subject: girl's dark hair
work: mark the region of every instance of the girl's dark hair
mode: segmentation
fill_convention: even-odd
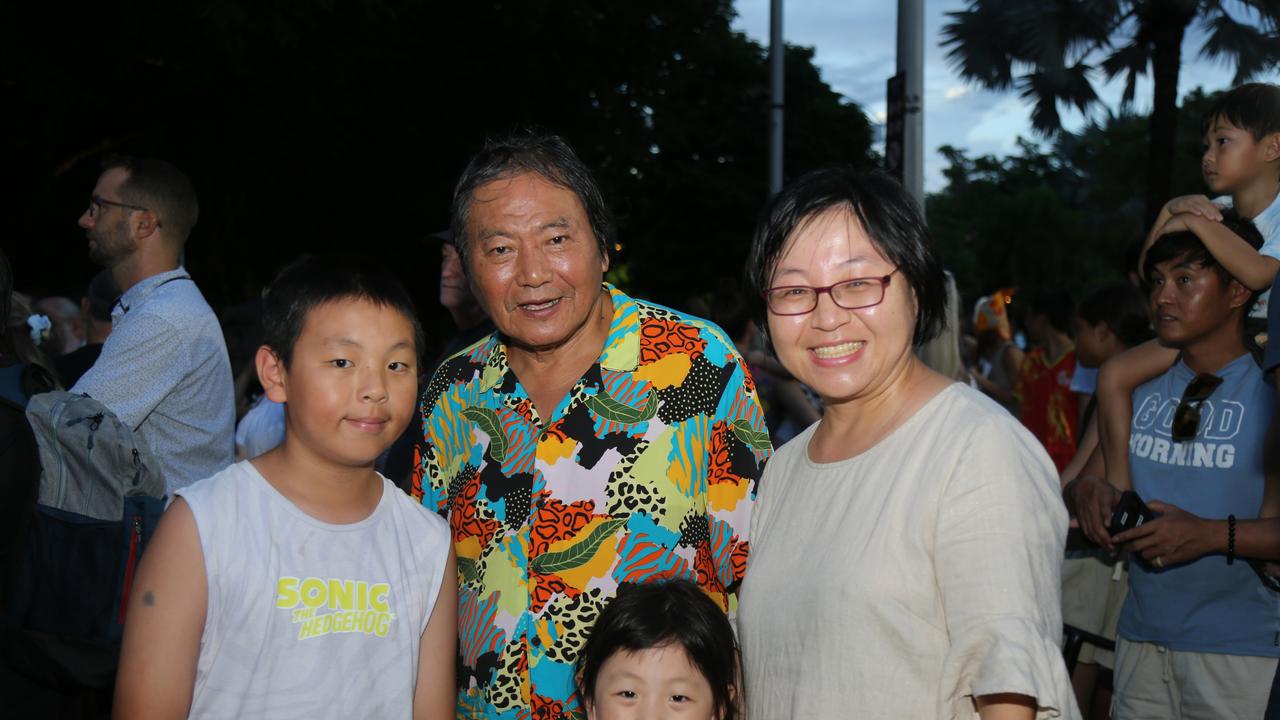
[[[900,272],[915,296],[918,310],[912,343],[917,347],[937,336],[946,322],[946,283],[943,268],[936,255],[924,222],[914,200],[891,176],[879,171],[861,171],[849,166],[834,166],[805,174],[773,199],[755,230],[746,273],[755,312],[767,329],[767,311],[763,298],[788,240],[804,223],[831,208],[846,207],[855,215],[873,244]]]
[[[594,701],[594,692],[599,673],[605,662],[617,652],[635,652],[673,644],[681,646],[692,664],[710,684],[716,717],[731,720],[736,718],[733,690],[737,666],[737,647],[733,631],[722,609],[697,586],[686,580],[671,580],[643,585],[621,584],[617,595],[600,615],[577,661],[578,696],[584,707]]]
[[[1077,306],[1076,315],[1090,326],[1105,322],[1110,330],[1125,347],[1132,348],[1154,337],[1150,319],[1147,299],[1138,288],[1127,282],[1118,282],[1101,287],[1090,294]]]
[[[389,271],[365,257],[352,254],[324,254],[320,255],[303,255],[282,269],[264,292],[262,310],[263,342],[275,352],[286,368],[290,365],[293,351],[308,314],[315,308],[325,303],[345,299],[364,300],[399,311],[409,320],[413,330],[416,354],[420,357],[424,347],[423,332],[410,297],[404,287]]]

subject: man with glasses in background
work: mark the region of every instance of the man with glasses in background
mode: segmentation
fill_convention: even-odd
[[[233,461],[234,401],[232,376],[225,342],[216,316],[179,260],[198,215],[198,200],[192,183],[178,168],[163,160],[119,156],[107,159],[79,225],[86,230],[90,259],[108,269],[122,292],[112,311],[113,328],[97,361],[70,390],[87,394],[105,405],[145,441],[157,459],[168,493],[221,470]]]
[[[1251,560],[1275,556],[1274,536],[1259,519],[1280,516],[1280,480],[1264,471],[1265,438],[1276,411],[1276,398],[1244,338],[1244,320],[1255,294],[1219,266],[1196,235],[1171,221],[1146,256],[1142,272],[1150,285],[1153,319],[1160,341],[1182,353],[1173,368],[1135,390],[1128,458],[1106,458],[1108,462],[1129,462],[1133,488],[1116,488],[1106,484],[1100,450],[1067,492],[1087,536],[1105,546],[1130,550],[1130,591],[1121,614],[1115,673],[1114,718],[1262,717],[1280,654],[1280,597],[1251,569]],[[1155,518],[1120,533],[1108,528],[1121,491],[1133,489]],[[1256,249],[1263,242],[1254,225],[1229,215],[1221,223]]]

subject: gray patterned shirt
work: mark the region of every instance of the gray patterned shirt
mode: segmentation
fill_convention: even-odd
[[[186,271],[182,267],[143,279],[123,294],[113,311],[113,330],[104,345],[100,357],[72,388],[72,392],[87,394],[107,406],[145,441],[157,459],[169,493],[222,470],[234,460],[234,390],[227,350],[217,318]]]

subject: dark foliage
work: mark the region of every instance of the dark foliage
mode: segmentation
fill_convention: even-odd
[[[973,300],[1000,287],[1017,286],[1028,292],[1041,287],[1067,288],[1078,297],[1109,280],[1126,277],[1128,260],[1136,263],[1136,248],[1147,232],[1143,215],[1144,168],[1147,150],[1147,118],[1124,113],[1088,126],[1078,134],[1064,134],[1048,149],[1021,139],[1018,154],[1003,158],[988,156],[972,158],[953,146],[940,149],[949,162],[947,187],[926,200],[931,231],[946,265],[955,274],[960,291],[971,309]],[[1199,172],[1202,141],[1199,135],[1199,119],[1214,98],[1197,90],[1189,94],[1182,106],[1170,184],[1175,195],[1207,192]]]
[[[679,305],[696,289],[739,273],[756,215],[766,200],[767,52],[732,28],[729,0],[659,0],[643,3],[588,2],[521,3],[487,0],[460,3],[212,0],[193,4],[135,0],[117,4],[18,3],[8,5],[0,32],[0,154],[4,170],[5,248],[13,255],[20,287],[36,292],[78,293],[92,274],[75,220],[89,197],[102,152],[119,151],[169,158],[193,176],[201,196],[201,216],[185,261],[216,308],[251,299],[282,265],[301,251],[346,250],[375,254],[400,269],[430,329],[446,321],[435,302],[438,245],[422,238],[446,225],[450,192],[460,170],[485,137],[532,124],[564,135],[594,170],[617,214],[621,246],[617,275],[642,295]],[[859,108],[841,99],[820,79],[808,48],[788,48],[788,177],[831,161],[872,164],[870,124]]]

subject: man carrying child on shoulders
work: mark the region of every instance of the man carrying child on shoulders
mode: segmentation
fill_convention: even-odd
[[[1262,717],[1279,655],[1280,605],[1275,594],[1263,587],[1243,557],[1255,550],[1237,543],[1237,525],[1280,514],[1280,484],[1262,468],[1265,437],[1276,408],[1274,393],[1244,341],[1244,320],[1255,294],[1218,262],[1195,233],[1179,230],[1160,236],[1145,255],[1144,274],[1151,286],[1151,306],[1160,342],[1178,352],[1176,364],[1134,392],[1128,457],[1106,458],[1097,452],[1078,480],[1067,487],[1085,533],[1100,545],[1130,549],[1130,592],[1121,615],[1115,674],[1115,718]],[[1156,516],[1139,527],[1111,536],[1107,527],[1121,490],[1134,490]],[[1221,226],[1255,249],[1263,243],[1257,229],[1227,212]],[[1128,462],[1133,486],[1114,486],[1101,479],[1111,464]]]

